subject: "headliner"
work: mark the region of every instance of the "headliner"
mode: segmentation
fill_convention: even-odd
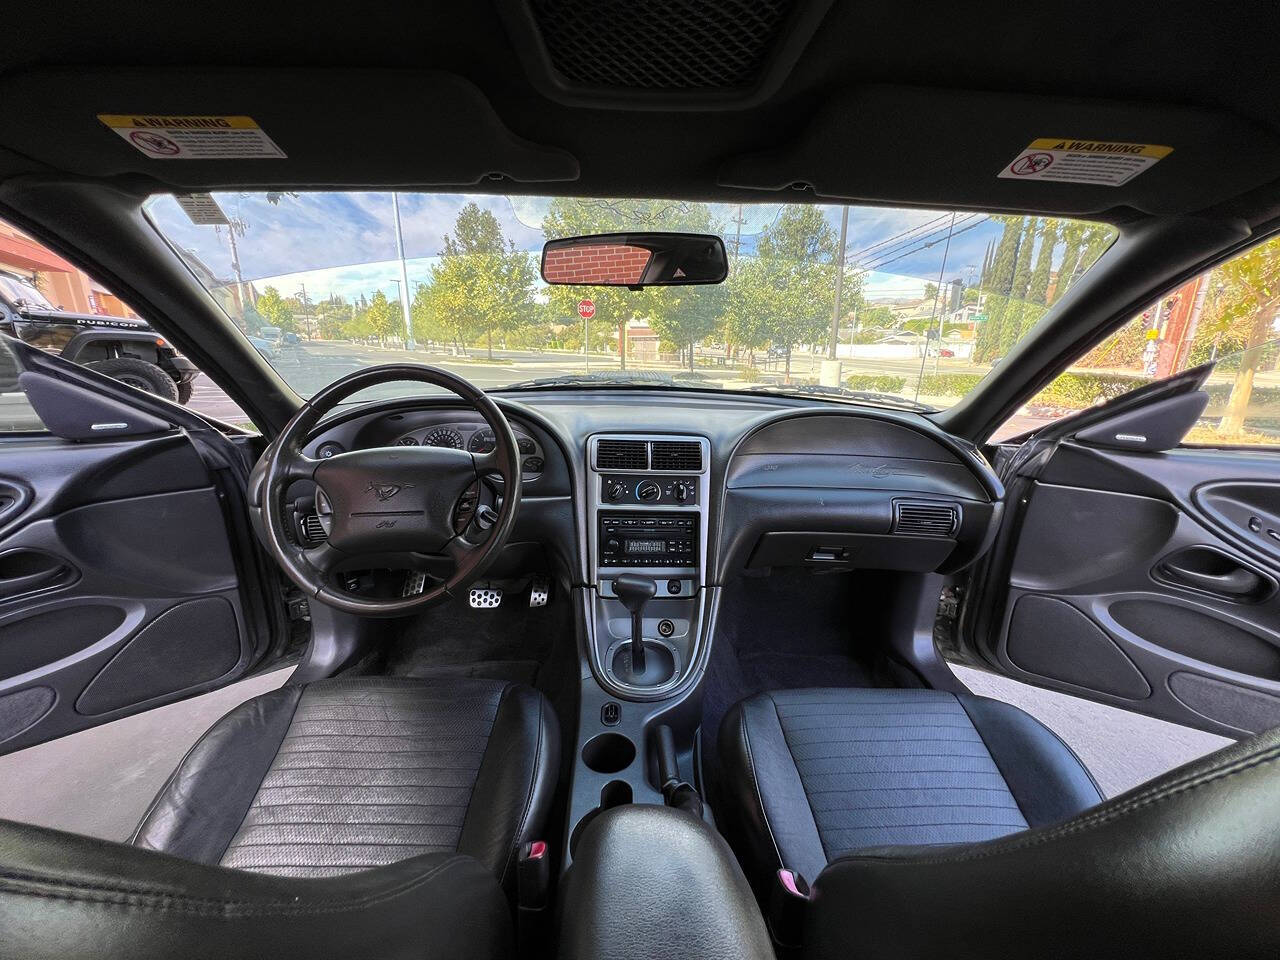
[[[1189,214],[1269,220],[1280,195],[1280,74],[1263,44],[1280,32],[1277,4],[1244,0],[1232,4],[1111,2],[1094,9],[984,1],[948,5],[847,3],[810,3],[773,48],[777,53],[747,85],[695,95],[659,91],[570,89],[546,68],[524,1],[390,5],[318,2],[288,7],[232,1],[89,6],[52,0],[9,20],[0,70],[0,179],[25,175],[104,179],[135,192],[231,187],[466,186],[493,191],[758,200],[814,198],[1099,216],[1116,221]],[[97,123],[97,113],[243,113],[255,117],[289,154],[288,160],[160,161],[145,158]],[[997,179],[996,173],[1032,140],[1045,135],[1172,145],[1174,154],[1122,187],[1104,187]],[[682,0],[664,0],[663,9],[679,12]]]

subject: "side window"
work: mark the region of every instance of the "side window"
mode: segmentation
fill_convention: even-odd
[[[18,434],[44,431],[44,425],[28,402],[18,382],[19,368],[16,359],[6,343],[0,342],[0,434]]]
[[[65,259],[7,223],[0,221],[0,333],[97,371],[139,389],[191,407],[198,412],[249,428],[250,420],[225,393],[117,296]],[[12,357],[6,349],[0,357],[0,432],[24,432],[40,428],[17,386]]]
[[[1164,297],[1085,353],[998,429],[991,440],[1008,439],[1193,366],[1213,361],[1216,365],[1206,386],[1210,399],[1204,415],[1183,442],[1190,445],[1280,447],[1280,285],[1280,240],[1280,236],[1255,246],[1191,280]]]

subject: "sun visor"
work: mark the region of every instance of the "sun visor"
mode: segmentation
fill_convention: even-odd
[[[525,184],[576,180],[580,170],[576,158],[563,150],[534,144],[511,133],[480,89],[458,75],[433,71],[227,70],[185,70],[35,71],[0,79],[0,145],[64,172],[91,177],[143,174],[180,190],[243,185],[358,186],[368,184],[402,184],[406,186],[465,186],[499,178]]]
[[[1171,106],[871,85],[827,101],[795,140],[774,150],[730,159],[721,166],[718,180],[724,187],[773,191],[795,185],[809,185],[819,197],[989,209],[1030,210],[1081,216],[1128,206],[1156,216],[1193,213],[1280,177],[1280,140],[1261,128],[1231,114]]]

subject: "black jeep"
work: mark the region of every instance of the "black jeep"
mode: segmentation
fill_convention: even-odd
[[[143,320],[93,314],[73,313],[56,308],[27,277],[0,270],[0,332],[104,374],[134,387],[183,404],[190,400],[197,369]]]

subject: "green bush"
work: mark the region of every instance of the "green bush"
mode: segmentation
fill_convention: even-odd
[[[899,393],[905,386],[906,378],[901,376],[865,374],[849,376],[845,382],[846,387],[852,390],[876,392],[891,394]]]
[[[1118,374],[1072,373],[1068,372],[1060,375],[1030,400],[1031,405],[1051,406],[1081,409],[1091,406],[1101,401],[1107,401],[1152,382],[1150,378]]]
[[[984,378],[984,374],[960,374],[926,374],[921,379],[919,393],[924,396],[941,397],[961,397],[969,393]]]
[[[752,383],[757,382],[761,379],[761,374],[758,368],[751,366],[741,368],[737,372],[737,378],[743,381]]]

